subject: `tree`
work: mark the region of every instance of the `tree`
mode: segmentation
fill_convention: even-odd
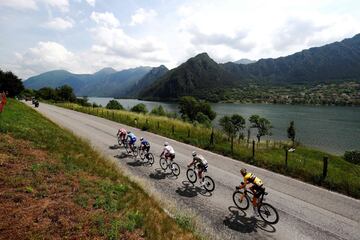
[[[110,100],[106,106],[107,109],[111,109],[122,110],[124,109],[122,105],[116,100]]]
[[[48,100],[53,99],[51,100],[56,100],[57,96],[57,95],[56,91],[52,88],[48,87],[43,87],[45,88],[42,88],[36,91],[35,97],[38,98],[45,99],[43,100]]]
[[[76,97],[73,91],[72,87],[71,87],[68,85],[64,85],[60,87],[55,89],[57,94],[58,99],[61,101],[65,101],[74,102],[76,101]]]
[[[9,97],[13,97],[20,94],[24,89],[24,87],[22,81],[15,75],[11,72],[10,71],[6,72],[3,72],[1,69],[0,72],[0,92],[5,91],[3,92],[7,92]]]
[[[179,108],[181,116],[183,119],[191,121],[195,121],[197,117],[200,112],[207,117],[210,121],[211,122],[216,116],[216,112],[213,111],[210,104],[208,102],[204,101],[199,101],[193,97],[189,96],[185,96],[180,98],[179,104]]]
[[[202,112],[198,112],[195,118],[195,122],[196,121],[204,125],[209,127],[210,125],[211,127],[211,121],[207,115],[206,115]]]
[[[164,116],[166,115],[166,112],[162,106],[163,105],[159,105],[159,106],[152,109],[151,114],[155,115]]]
[[[295,140],[295,134],[296,134],[295,132],[294,121],[292,121],[291,120],[290,125],[287,130],[287,134],[288,138],[292,140],[292,146],[294,146]]]
[[[145,105],[146,104],[141,103],[139,104],[138,104],[132,107],[130,110],[133,112],[141,113],[146,114],[148,111]]]
[[[191,121],[192,121],[195,119],[196,115],[196,109],[197,101],[194,97],[188,96],[183,96],[185,97],[181,97],[179,101],[179,108],[181,116],[183,119],[187,119]]]
[[[223,116],[219,121],[219,123],[222,128],[228,135],[231,140],[231,152],[233,152],[233,145],[234,137],[235,137],[239,134],[241,134],[241,132],[245,127],[245,119],[241,116],[237,114],[233,114],[231,117],[227,115]]]
[[[249,119],[249,120],[251,124],[251,128],[257,128],[258,131],[257,136],[258,142],[260,142],[261,137],[264,136],[268,135],[272,135],[271,130],[271,128],[273,128],[270,122],[270,121],[265,118],[262,118],[257,115],[252,115]]]

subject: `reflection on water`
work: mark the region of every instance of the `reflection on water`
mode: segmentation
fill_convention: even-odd
[[[221,103],[212,104],[213,109],[217,112],[217,118],[212,122],[216,126],[219,118],[227,114],[232,114],[236,113],[241,115],[247,119],[253,114],[257,114],[270,120],[274,127],[272,139],[283,140],[287,139],[287,135],[286,130],[291,120],[295,121],[296,133],[296,138],[306,145],[318,148],[331,153],[342,154],[347,150],[356,149],[360,149],[360,107],[317,106],[290,105],[254,104],[243,104]],[[132,99],[117,99],[123,106],[128,109],[139,103],[144,103],[147,107],[149,111],[156,106],[161,105],[168,111],[173,112],[178,111],[177,104],[174,103],[143,101]],[[88,102],[95,102],[104,106],[113,98],[96,98],[90,97]]]

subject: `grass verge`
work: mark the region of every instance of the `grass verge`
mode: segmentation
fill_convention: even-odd
[[[265,142],[255,145],[255,158],[252,154],[252,145],[242,141],[237,141],[234,146],[234,151],[231,152],[230,143],[224,134],[219,131],[214,130],[212,135],[212,129],[197,125],[197,126],[175,119],[151,115],[139,114],[127,111],[117,110],[110,110],[103,108],[84,107],[76,104],[64,103],[58,104],[58,106],[101,117],[118,122],[167,137],[208,150],[246,162],[250,164],[269,169],[282,174],[294,177],[313,184],[360,199],[360,166],[347,162],[341,157],[330,154],[303,146],[298,146],[295,152],[289,153],[287,165],[285,165],[285,153],[284,148],[286,144],[279,142]],[[323,175],[323,159],[325,155],[329,158],[328,170],[325,179]]]
[[[0,226],[1,234],[0,239],[40,239],[61,238],[84,239],[88,238],[97,239],[201,239],[192,232],[178,224],[176,220],[171,218],[159,207],[158,203],[146,194],[141,188],[118,171],[116,167],[97,153],[87,143],[43,117],[35,111],[17,101],[10,100],[5,110],[0,116],[0,213]]]

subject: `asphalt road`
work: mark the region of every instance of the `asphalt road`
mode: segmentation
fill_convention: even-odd
[[[77,135],[88,140],[101,153],[113,159],[129,174],[134,176],[145,184],[148,191],[173,203],[181,211],[191,211],[204,226],[203,230],[217,239],[345,239],[360,240],[360,201],[287,177],[225,157],[147,132],[101,118],[41,103],[38,111],[59,125],[72,131]],[[234,188],[241,180],[239,171],[241,167],[245,167],[250,171],[254,173],[264,181],[268,195],[266,201],[278,209],[280,220],[278,224],[272,226],[266,224],[259,218],[252,218],[252,209],[241,211],[236,209],[232,201],[232,195]],[[108,148],[116,143],[116,132],[121,126],[134,132],[137,137],[143,136],[151,142],[152,151],[155,156],[155,164],[151,166],[143,165],[133,158],[126,155],[123,148],[115,150]],[[191,153],[194,149],[208,160],[209,164],[208,175],[215,179],[216,189],[212,194],[205,194],[196,182],[195,187],[186,180],[186,165],[191,161]],[[181,174],[176,178],[164,172],[160,169],[158,156],[162,151],[164,141],[168,141],[174,148],[176,152],[176,161],[181,167]]]

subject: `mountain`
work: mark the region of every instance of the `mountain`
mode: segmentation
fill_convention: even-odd
[[[239,64],[249,64],[257,62],[256,61],[244,58],[241,59],[237,61],[234,61],[234,63]]]
[[[93,74],[74,74],[64,70],[56,70],[44,73],[30,78],[23,82],[26,88],[35,89],[39,89],[43,87],[50,87],[55,88],[66,84],[72,87],[77,96],[94,96],[111,97],[124,96],[126,92],[128,92],[130,88],[146,75],[152,68],[150,67],[137,67],[139,68],[128,69],[120,71],[117,71],[111,68],[105,68]]]
[[[132,87],[126,94],[127,97],[132,97],[137,98],[137,97],[141,91],[149,86],[158,79],[162,77],[164,75],[169,71],[164,65],[162,65],[158,67],[155,67],[152,69],[141,79],[134,85]]]
[[[130,88],[146,75],[152,68],[150,67],[138,67],[136,68],[128,69],[117,72],[110,74],[104,76],[96,79],[96,81],[91,84],[83,86],[83,88],[75,94],[82,96],[89,96],[112,97],[126,97],[126,93],[128,92]]]
[[[185,95],[190,95],[202,98],[207,98],[210,92],[212,93],[226,89],[237,88],[242,88],[250,85],[269,86],[303,85],[308,86],[325,83],[336,83],[350,81],[360,81],[360,33],[351,38],[338,42],[333,43],[320,47],[311,48],[288,56],[274,59],[261,59],[256,62],[249,64],[239,64],[231,62],[223,64],[217,64],[205,53],[200,54],[190,59],[186,62],[175,68],[170,71],[139,94],[140,98],[146,99],[163,100],[173,100]]]
[[[222,85],[224,87],[233,85],[233,76],[226,72],[222,67],[209,57],[207,53],[201,53],[182,64],[178,67],[169,71],[162,77],[155,82],[149,87],[142,91],[139,95],[141,98],[162,99],[174,100],[185,95],[192,95],[196,96],[199,92],[211,88],[215,88]]]

